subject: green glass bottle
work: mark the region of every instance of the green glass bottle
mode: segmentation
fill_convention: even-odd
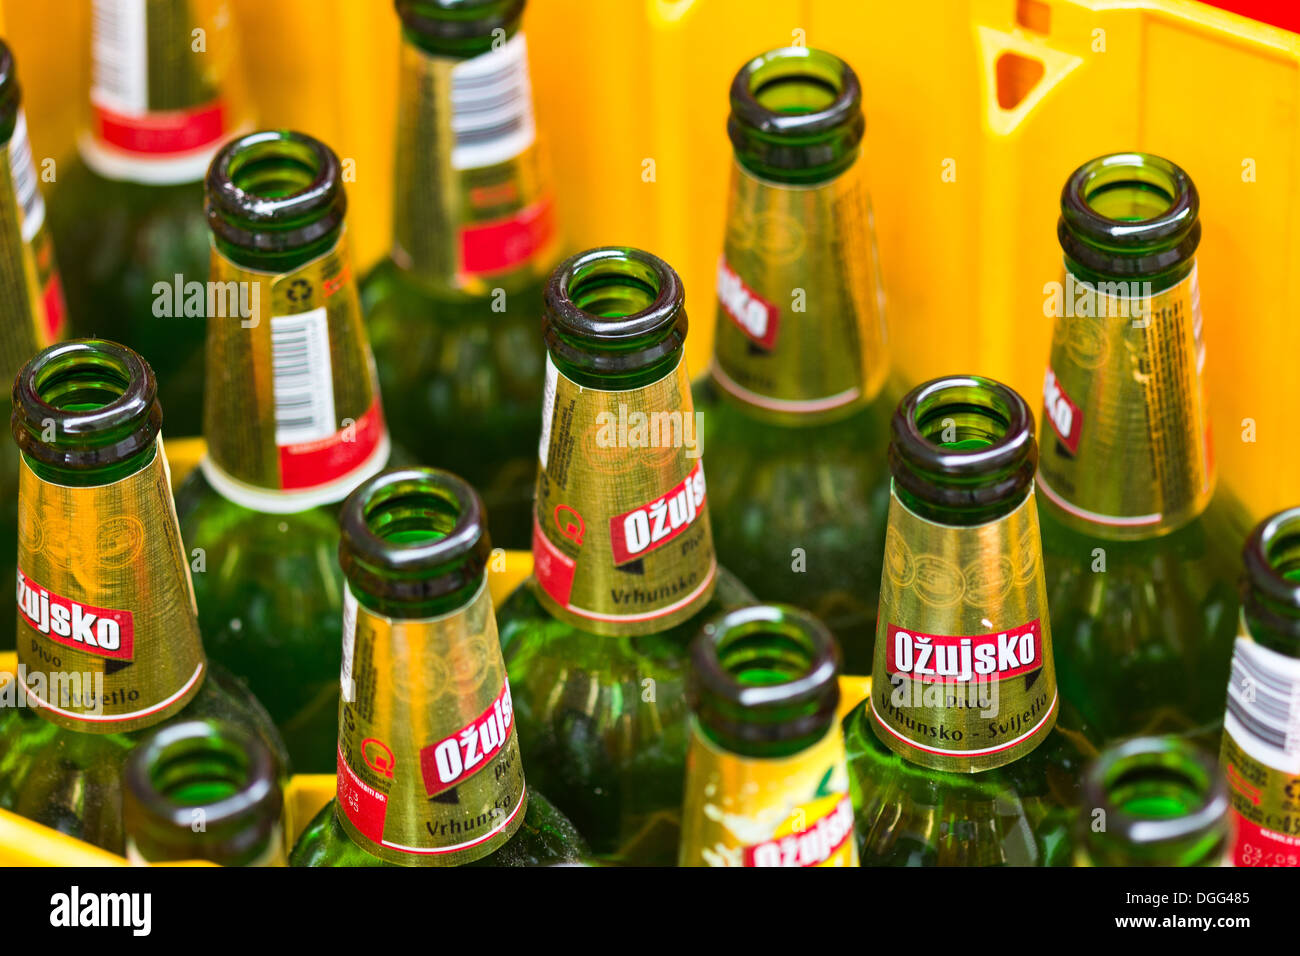
[[[8,46],[0,40],[0,306],[4,309],[0,329],[0,380],[8,383],[38,350],[59,339],[64,331],[65,313],[61,283],[46,222],[46,213],[30,148],[14,60]],[[0,443],[0,542],[13,542],[17,537],[18,457],[16,448],[6,441]],[[4,616],[0,620],[0,650],[12,650],[15,645],[15,621]],[[6,545],[0,552],[0,578],[15,580],[14,550]]]
[[[520,26],[525,0],[396,0],[402,33],[392,252],[362,282],[363,302],[396,440],[420,459],[454,470],[481,491],[493,524],[493,538],[500,547],[527,548],[530,537],[535,463],[530,456],[538,435],[544,355],[536,330],[545,279],[555,262],[557,243],[550,173],[536,136],[525,36]]]
[[[1095,754],[1057,687],[1034,494],[1035,447],[1033,414],[1016,391],[978,376],[951,376],[920,385],[903,398],[892,420],[889,458],[893,478],[871,694],[844,719],[861,865],[1058,865],[1070,862],[1069,819],[1085,762]]]
[[[729,613],[705,626],[691,648],[692,668],[688,690],[693,716],[687,763],[680,858],[681,866],[858,866],[843,735],[837,718],[839,650],[827,627],[806,612],[784,605],[758,605]]]
[[[124,822],[127,858],[138,864],[204,860],[226,866],[273,866],[286,864],[282,815],[284,803],[280,779],[281,769],[261,739],[239,727],[210,719],[172,723],[150,733],[128,756],[124,770]]]
[[[63,265],[72,332],[114,339],[138,350],[157,371],[161,398],[169,412],[168,436],[198,435],[202,423],[205,311],[190,291],[208,279],[209,241],[203,218],[203,176],[218,146],[245,122],[238,89],[237,44],[227,0],[93,0],[88,127],[79,136],[76,156],[60,161],[50,208],[51,225]]]
[[[1295,743],[1295,728],[1300,725],[1300,506],[1281,511],[1260,522],[1247,539],[1243,552],[1245,569],[1241,582],[1242,614],[1232,660],[1220,759],[1231,793],[1231,813],[1235,826],[1230,858],[1236,866],[1300,866],[1300,760]]]
[[[485,569],[491,552],[482,502],[466,482],[447,472],[427,468],[391,469],[360,486],[342,506],[339,561],[347,578],[337,756],[337,796],[308,825],[290,856],[294,866],[537,866],[579,862],[587,850],[573,825],[534,788],[526,788],[510,687],[500,649]]]
[[[501,639],[514,687],[520,739],[540,786],[575,823],[597,853],[613,861],[673,865],[677,859],[689,712],[685,697],[689,645],[701,626],[719,612],[753,602],[745,587],[718,565],[713,549],[698,428],[683,354],[687,324],[681,280],[665,261],[635,248],[607,247],[580,253],[560,265],[548,281],[542,330],[548,354],[533,538],[534,574],[501,606]]]
[[[808,607],[836,633],[849,673],[870,673],[888,501],[888,420],[901,390],[889,386],[883,302],[861,143],[865,127],[858,76],[843,60],[817,49],[789,48],[764,53],[741,68],[732,85],[728,130],[734,149],[724,254],[718,265],[716,334],[712,367],[697,392],[705,418],[717,555],[760,597]]]
[[[1168,736],[1129,739],[1106,748],[1087,771],[1083,783],[1077,827],[1076,866],[1202,866],[1213,867],[1225,865],[1231,830],[1227,788],[1213,759],[1183,738]]]
[[[186,559],[173,507],[166,459],[159,439],[162,417],[152,370],[134,351],[104,340],[76,340],[44,349],[21,370],[13,389],[12,433],[21,453],[18,550],[18,675],[0,690],[0,806],[60,831],[122,854],[122,772],[124,760],[150,727],[200,718],[218,718],[257,734],[282,763],[284,747],[265,710],[241,683],[205,659]]]
[[[1237,612],[1235,555],[1248,528],[1247,518],[1229,492],[1216,486],[1207,408],[1201,378],[1204,360],[1195,252],[1201,233],[1198,193],[1186,173],[1171,162],[1148,154],[1120,153],[1094,159],[1073,172],[1062,192],[1058,234],[1064,254],[1065,281],[1047,284],[1045,312],[1055,320],[1040,429],[1039,508],[1061,688],[1103,741],[1133,735],[1190,734],[1215,751]]]
[[[229,142],[214,159],[207,181],[207,208],[213,247],[212,279],[237,306],[208,321],[208,390],[205,413],[206,456],[176,494],[183,538],[193,557],[195,591],[208,653],[252,687],[284,735],[296,772],[326,772],[332,768],[338,704],[337,661],[343,582],[334,557],[338,545],[337,502],[387,464],[390,446],[352,269],[345,227],[346,202],[338,157],[321,141],[297,132],[264,130]]]

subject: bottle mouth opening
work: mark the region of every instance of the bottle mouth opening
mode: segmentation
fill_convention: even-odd
[[[491,551],[483,506],[472,486],[449,472],[421,467],[388,470],[363,483],[346,499],[341,512],[340,562],[347,577],[360,591],[400,603],[425,603],[480,583]]]
[[[405,28],[422,37],[435,40],[463,40],[490,37],[495,29],[513,30],[520,22],[527,0],[395,0],[394,7]]]
[[[1276,629],[1300,638],[1300,506],[1276,513],[1260,522],[1250,534],[1243,549],[1245,572],[1242,589],[1247,614],[1261,619]]]
[[[546,287],[543,332],[548,349],[570,362],[599,371],[631,371],[650,366],[681,349],[687,330],[683,287],[677,274],[664,260],[645,251],[628,247],[601,247],[575,255],[556,268]]]
[[[217,154],[209,168],[206,181],[208,223],[215,235],[241,247],[261,251],[294,250],[326,236],[341,225],[346,211],[346,197],[341,185],[341,168],[336,154],[321,141],[302,133],[286,130],[268,130],[252,133],[227,143]]]
[[[855,72],[841,59],[825,51],[802,47],[789,47],[766,52],[746,63],[735,76],[731,92],[732,116],[745,125],[775,135],[800,135],[833,129],[861,115],[861,88]]]
[[[135,351],[107,340],[81,339],[49,346],[32,359],[19,372],[13,388],[12,433],[21,451],[41,463],[68,468],[91,468],[124,460],[152,444],[161,427],[162,415],[156,397],[156,381],[151,368]]]
[[[212,827],[229,822],[246,820],[250,813],[265,814],[268,826],[278,821],[282,798],[277,781],[278,767],[269,749],[258,739],[235,726],[213,721],[189,721],[162,728],[131,753],[124,773],[131,801],[151,819],[189,831],[194,820],[194,808],[202,807],[205,826]]]
[[[1103,841],[1153,849],[1190,843],[1189,849],[1206,841],[1206,851],[1224,838],[1229,797],[1219,766],[1192,745],[1175,737],[1134,738],[1102,754],[1084,778],[1084,807],[1105,811],[1104,829],[1098,832],[1089,827],[1089,835]]]
[[[838,706],[839,649],[828,629],[816,618],[796,608],[782,605],[758,605],[729,612],[705,625],[692,647],[692,704],[703,721],[734,739],[768,741],[799,738],[824,727]]]
[[[1029,486],[1037,460],[1033,416],[1023,398],[1013,389],[993,380],[977,376],[949,376],[922,384],[903,397],[891,421],[890,463],[895,482],[920,499],[939,506],[989,505]]]
[[[1117,153],[1096,158],[1076,169],[1061,192],[1061,219],[1058,232],[1067,255],[1098,271],[1128,274],[1160,271],[1191,257],[1199,241],[1199,196],[1189,176],[1177,165],[1162,157],[1143,153]]]

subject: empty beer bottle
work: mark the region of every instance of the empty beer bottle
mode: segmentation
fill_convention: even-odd
[[[790,606],[761,605],[734,611],[706,625],[692,646],[689,696],[693,717],[687,764],[680,859],[681,866],[857,866],[857,857],[843,735],[837,718],[839,654],[833,637],[817,619]]]
[[[525,0],[396,0],[402,33],[392,252],[364,279],[362,297],[396,440],[423,460],[453,469],[480,490],[493,523],[493,538],[500,547],[528,547],[535,466],[529,450],[537,443],[544,355],[536,330],[545,279],[555,261],[556,238],[549,171],[537,144],[525,36],[520,26]]]
[[[14,61],[7,45],[0,40],[0,309],[0,381],[10,382],[26,360],[61,336],[64,323],[63,295],[45,217],[44,206],[31,153]],[[0,576],[11,581],[15,574],[13,542],[17,534],[18,454],[10,442],[0,442],[0,542],[6,542],[0,554]],[[0,617],[0,651],[14,648],[15,620],[8,615]]]
[[[1184,739],[1166,736],[1129,739],[1105,749],[1085,774],[1077,823],[1078,838],[1075,865],[1108,866],[1224,866],[1230,835],[1229,804],[1226,786],[1212,758]]]
[[[1095,159],[1075,170],[1062,191],[1058,235],[1064,252],[1065,282],[1049,284],[1045,310],[1056,319],[1040,427],[1039,508],[1061,688],[1103,740],[1136,734],[1191,733],[1215,750],[1237,613],[1234,556],[1248,528],[1238,505],[1215,482],[1208,417],[1201,377],[1205,357],[1195,255],[1201,232],[1197,191],[1184,170],[1157,156],[1124,152]]]
[[[202,179],[215,150],[241,123],[235,38],[227,0],[93,0],[89,126],[78,138],[78,157],[59,163],[56,190],[51,199],[51,225],[61,253],[72,329],[76,334],[106,337],[137,349],[156,370],[172,436],[195,435],[201,430],[205,297],[194,292],[208,277],[209,241],[202,215]]]
[[[277,761],[262,741],[242,728],[214,720],[194,720],[166,725],[150,734],[129,754],[124,771],[124,820],[127,859],[142,864],[202,859],[225,866],[272,866],[286,863],[282,818],[283,798]]]
[[[752,601],[746,589],[718,564],[714,556],[699,439],[683,354],[687,326],[683,288],[675,271],[659,258],[638,249],[607,247],[580,253],[560,265],[548,281],[542,325],[548,356],[533,536],[534,574],[504,603],[499,616],[502,640],[514,687],[520,739],[540,786],[575,823],[597,853],[617,860],[672,865],[677,859],[689,712],[685,700],[688,647],[702,624],[720,612]]]
[[[173,507],[166,459],[159,439],[162,417],[151,368],[132,350],[103,340],[77,340],[44,349],[21,370],[13,388],[12,433],[21,453],[20,471],[17,595],[19,673],[0,692],[0,806],[108,850],[123,853],[122,774],[124,760],[149,727],[197,718],[219,718],[257,734],[282,762],[283,744],[264,710],[242,684],[205,659],[186,559]]]
[[[1241,583],[1242,631],[1236,639],[1229,682],[1220,760],[1231,791],[1231,807],[1236,829],[1230,859],[1237,866],[1300,866],[1300,757],[1294,743],[1295,728],[1300,722],[1300,508],[1287,509],[1265,519],[1252,531],[1244,547],[1245,572]]]
[[[337,649],[340,637],[342,582],[334,556],[338,545],[337,502],[388,462],[389,443],[352,269],[345,225],[346,200],[337,157],[325,144],[301,133],[266,130],[229,142],[213,161],[207,183],[207,208],[213,246],[212,282],[229,305],[208,320],[208,391],[205,410],[207,454],[176,495],[183,538],[194,559],[196,595],[208,653],[251,686],[284,735],[296,772],[324,772],[332,768],[337,715]]]
[[[832,54],[804,47],[771,51],[747,63],[733,80],[728,131],[735,150],[724,252],[718,266],[715,347],[709,376],[700,386],[710,464],[710,497],[719,559],[761,597],[808,607],[836,633],[849,673],[870,673],[888,500],[888,422],[898,391],[886,387],[888,368],[877,261],[861,146],[864,130],[860,86],[854,70]]]
[[[578,861],[586,850],[575,828],[534,788],[526,787],[510,687],[499,646],[495,616],[485,576],[490,547],[481,500],[467,483],[446,472],[416,468],[389,470],[360,486],[342,506],[339,560],[347,579],[337,754],[337,797],[310,822],[290,856],[295,866],[533,866]]]
[[[1095,753],[1063,709],[1055,680],[1052,637],[1043,575],[1033,477],[1037,456],[1032,412],[1016,391],[987,378],[954,375],[921,385],[904,397],[892,419],[889,458],[893,478],[871,693],[845,720],[849,766],[862,865],[1056,865],[1070,862],[1069,816],[1085,761]]]

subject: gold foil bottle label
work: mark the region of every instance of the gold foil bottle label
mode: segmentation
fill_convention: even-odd
[[[555,368],[549,357],[533,540],[534,568],[542,602],[554,616],[585,630],[614,635],[646,634],[665,630],[695,614],[712,597],[717,567],[706,504],[706,486],[689,382],[683,362],[657,383],[620,392],[581,387]]]
[[[210,384],[205,393],[205,433],[209,452],[202,465],[206,478],[226,497],[249,508],[268,510],[300,509],[339,500],[361,481],[380,470],[387,461],[390,445],[345,235],[332,250],[288,274],[263,273],[239,267],[213,248],[213,287],[223,290],[223,309],[208,312],[207,365]]]
[[[1058,701],[1034,493],[1009,515],[979,526],[940,525],[913,513],[892,491],[871,694],[872,727],[885,746],[913,763],[943,771],[977,772],[1005,765],[1034,749],[1055,725]]]
[[[402,71],[396,177],[402,195],[394,210],[394,262],[439,287],[484,296],[506,276],[540,277],[555,255],[558,242],[551,185],[536,137],[525,35],[521,30],[499,47],[466,60],[428,54],[411,42],[403,43],[400,58]]]
[[[680,862],[684,866],[825,866],[858,866],[844,740],[837,722],[821,741],[798,754],[780,758],[752,758],[729,753],[712,744],[694,725],[687,761],[687,777]]]
[[[18,567],[17,579],[19,684],[45,718],[64,727],[97,734],[147,728],[177,713],[198,692],[206,669],[189,574],[173,505],[164,454],[160,442],[152,461],[137,473],[105,486],[65,487],[38,478],[24,458],[20,464]]]
[[[1243,633],[1236,641],[1229,684],[1220,762],[1227,777],[1235,829],[1231,860],[1235,866],[1300,866],[1300,661],[1262,646]]]
[[[859,163],[829,183],[805,188],[762,181],[735,164],[733,168],[725,249],[717,270],[718,312],[711,376],[720,387],[768,417],[828,418],[843,415],[874,397],[885,381],[888,363],[878,265],[863,165]]]
[[[343,698],[340,705],[337,793],[339,819],[354,841],[379,859],[414,866],[452,866],[472,862],[501,848],[522,824],[527,801],[511,697],[490,597],[485,583],[466,607],[445,616],[428,619],[390,619],[358,605],[349,588],[344,638]]]
[[[1150,537],[1172,531],[1198,516],[1213,494],[1214,476],[1209,419],[1201,377],[1205,359],[1196,268],[1174,287],[1155,294],[1121,295],[1144,289],[1140,283],[1089,285],[1066,273],[1066,283],[1050,303],[1056,317],[1049,367],[1045,375],[1038,487],[1072,525],[1091,534],[1124,539]]]

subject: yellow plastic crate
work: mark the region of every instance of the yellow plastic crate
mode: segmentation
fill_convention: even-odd
[[[1168,155],[1189,171],[1202,195],[1203,239],[1199,256],[1212,416],[1221,473],[1257,516],[1295,503],[1296,488],[1276,476],[1300,474],[1300,446],[1289,440],[1286,416],[1300,405],[1300,380],[1289,370],[1300,345],[1288,298],[1300,272],[1300,36],[1187,0],[693,0],[530,0],[525,21],[541,130],[554,161],[563,228],[571,250],[615,242],[640,245],[662,255],[682,273],[694,322],[688,346],[689,368],[701,373],[711,352],[714,268],[721,245],[730,148],[725,133],[728,85],[738,65],[761,50],[794,42],[826,47],[847,59],[863,78],[868,155],[895,364],[912,381],[954,371],[975,371],[1002,379],[1035,401],[1051,338],[1041,287],[1060,276],[1055,226],[1060,185],[1079,162],[1105,151],[1140,148]],[[356,163],[357,181],[349,184],[350,225],[361,267],[380,259],[389,243],[398,23],[389,3],[348,0],[233,0],[248,87],[261,125],[295,127],[320,137]],[[68,49],[88,46],[88,3],[61,3],[54,31],[48,4],[0,0],[0,32],[15,51],[35,159],[68,157],[83,114],[87,63]],[[0,811],[0,864],[121,864],[126,861]],[[333,793],[332,776],[295,777],[286,808],[294,834]],[[498,597],[530,572],[531,556],[511,552],[491,582]],[[175,479],[197,460],[202,443],[168,441]],[[865,697],[868,679],[845,678],[845,707]],[[0,671],[13,666],[12,655],[0,655]]]

